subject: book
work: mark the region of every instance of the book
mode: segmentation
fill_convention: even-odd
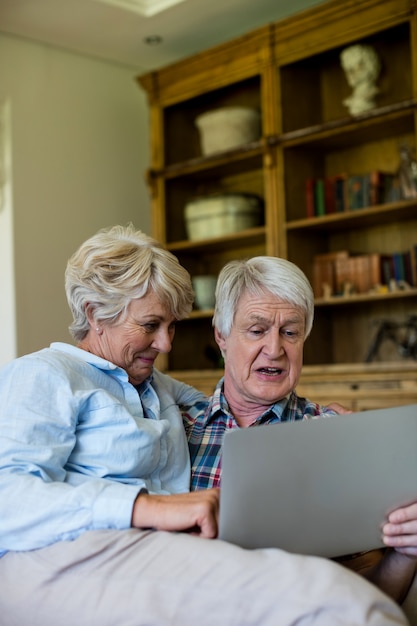
[[[380,255],[376,253],[374,254],[366,254],[353,257],[353,276],[352,281],[356,289],[357,293],[369,293],[374,288],[381,283],[380,274]]]
[[[362,175],[362,208],[365,208],[370,206],[371,202],[371,174],[367,173],[367,174]]]
[[[325,210],[326,214],[333,214],[336,210],[336,206],[335,185],[336,177],[332,176],[333,177],[326,177],[324,180],[325,205]]]
[[[348,205],[350,210],[355,210],[360,209],[365,207],[364,193],[364,189],[365,181],[363,175],[356,175],[354,176],[349,176],[347,181],[348,189]]]
[[[357,268],[356,281],[357,279],[356,288],[358,293],[368,293],[371,289],[370,261],[369,255],[360,255],[356,258],[357,264]]]
[[[315,298],[324,298],[326,291],[326,287],[327,285],[333,294],[334,274],[334,270],[331,262],[327,262],[329,263],[313,261],[313,279],[312,283],[313,291]]]
[[[394,278],[397,282],[405,280],[405,274],[403,254],[399,252],[397,252],[392,255],[393,260]]]
[[[319,179],[307,178],[305,182],[306,217],[310,218],[347,210],[347,186],[346,184],[347,178],[346,174],[340,174]]]
[[[381,276],[382,284],[389,286],[391,281],[391,280],[395,279],[394,270],[394,263],[392,254],[381,254]]]
[[[352,284],[352,278],[351,265],[348,257],[336,259],[335,264],[335,294],[341,295],[345,293],[346,287],[348,284]]]
[[[325,215],[326,211],[325,206],[325,200],[324,179],[317,179],[315,182],[314,194],[315,208],[315,216],[321,216]]]
[[[384,194],[385,178],[390,175],[379,170],[373,170],[370,174],[369,206],[374,206],[380,204],[384,202]]]
[[[411,250],[407,250],[407,251],[403,253],[403,257],[404,271],[405,280],[409,286],[414,286],[414,279],[412,267],[412,263]]]
[[[374,288],[382,283],[381,274],[381,259],[379,253],[368,253],[369,277],[369,290]]]
[[[314,198],[315,179],[311,178],[307,178],[305,182],[305,186],[306,208],[306,214],[309,219],[315,217],[315,196]]]
[[[348,209],[347,186],[347,174],[340,174],[335,177],[334,185],[335,203],[335,212],[343,212]]]
[[[412,280],[411,285],[417,287],[417,244],[413,246],[412,246],[410,250],[410,258],[411,272]]]
[[[335,270],[336,292],[343,294],[348,283],[355,293],[367,293],[381,283],[381,266],[380,255],[377,253],[360,254],[338,259],[335,265]]]
[[[346,250],[319,254],[314,256],[313,261],[313,290],[315,297],[320,298],[325,295],[325,290],[324,285],[328,285],[332,295],[337,294],[336,275],[336,265],[337,261],[346,260],[349,256]]]
[[[384,177],[384,184],[383,193],[384,203],[396,202],[402,199],[401,189],[399,180],[397,176],[393,174],[386,174]]]

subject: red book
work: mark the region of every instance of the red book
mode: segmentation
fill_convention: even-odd
[[[305,185],[306,205],[306,213],[308,218],[315,218],[315,202],[314,197],[315,193],[314,188],[315,190],[315,180],[312,178],[308,178]]]
[[[369,205],[372,206],[380,204],[384,202],[384,182],[385,174],[379,170],[375,170],[370,173],[370,184]]]
[[[335,185],[336,177],[332,176],[333,177],[326,177],[324,181],[325,199],[325,210],[326,214],[333,214],[336,210],[336,204]]]

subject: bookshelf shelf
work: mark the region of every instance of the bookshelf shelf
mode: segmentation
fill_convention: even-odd
[[[382,303],[390,300],[413,299],[417,298],[417,288],[411,288],[406,290],[399,290],[395,292],[368,294],[356,294],[346,297],[340,296],[336,296],[325,299],[326,298],[315,298],[315,307],[336,307],[340,306],[343,307],[358,304],[370,303],[379,301]]]
[[[302,219],[287,222],[286,227],[287,231],[306,230],[306,231],[323,230],[345,230],[351,228],[364,227],[368,225],[374,225],[376,219],[381,223],[388,223],[394,221],[401,221],[413,219],[417,218],[417,199],[415,200],[402,200],[397,202],[382,204],[362,209],[348,211],[341,213]]]
[[[223,250],[225,246],[229,246],[254,245],[262,243],[265,239],[265,235],[266,231],[265,226],[261,226],[250,229],[229,235],[215,238],[198,240],[194,241],[186,240],[173,242],[166,245],[167,249],[174,253],[181,253],[193,255],[198,254],[204,251],[210,251]]]
[[[325,145],[329,147],[341,144],[346,145],[371,141],[378,138],[382,134],[386,136],[393,136],[405,134],[414,122],[414,115],[416,107],[414,100],[408,100],[398,104],[376,109],[352,119],[352,117],[346,117],[319,125],[308,127],[285,133],[280,137],[280,141],[288,147],[303,145]]]
[[[235,149],[226,151],[210,156],[200,157],[196,157],[187,161],[173,164],[166,167],[160,170],[150,170],[151,176],[163,176],[168,179],[193,175],[191,174],[209,172],[221,168],[234,169],[240,171],[242,168],[253,169],[253,163],[260,160],[266,149],[267,145],[266,140],[260,140]]]
[[[215,311],[212,309],[206,309],[208,310],[193,310],[190,315],[190,320],[197,319],[207,318],[211,320]]]

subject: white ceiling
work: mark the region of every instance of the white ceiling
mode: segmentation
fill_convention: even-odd
[[[129,66],[139,73],[157,69],[176,61],[249,32],[254,29],[323,2],[323,0],[0,0],[0,32],[32,39],[68,50]],[[161,43],[148,45],[145,41],[147,37],[151,38],[158,37],[162,39]]]

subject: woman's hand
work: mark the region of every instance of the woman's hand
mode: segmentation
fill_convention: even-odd
[[[140,493],[135,501],[132,514],[132,526],[138,528],[151,528],[159,530],[191,532],[205,538],[216,538],[218,530],[219,489],[209,489],[184,494],[162,495],[153,495],[145,493]]]
[[[405,555],[417,557],[417,502],[408,506],[397,509],[388,516],[388,521],[384,525],[382,529],[383,537],[383,541],[385,545],[393,548],[398,552]]]

